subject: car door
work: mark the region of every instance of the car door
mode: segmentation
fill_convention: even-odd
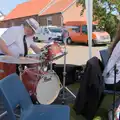
[[[80,32],[80,26],[71,26],[71,30],[69,32],[70,38],[71,38],[73,42],[79,42]]]
[[[82,25],[82,29],[80,37],[81,42],[86,43],[88,43],[88,36],[87,25]]]
[[[50,34],[46,26],[44,29],[43,36],[44,34],[44,40],[47,41],[49,40]]]

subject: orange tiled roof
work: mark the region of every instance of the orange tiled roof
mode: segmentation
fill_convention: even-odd
[[[25,2],[16,6],[16,8],[11,11],[5,18],[4,20],[6,20],[18,18],[29,16],[38,14],[51,0],[30,0],[32,1]]]
[[[55,0],[55,2],[51,5],[50,6],[48,9],[41,13],[39,14],[42,15],[52,14],[56,13],[63,12],[65,8],[66,10],[67,6],[68,8],[70,4],[76,0]]]

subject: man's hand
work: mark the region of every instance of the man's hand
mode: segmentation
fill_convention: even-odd
[[[32,45],[30,46],[35,53],[40,53],[41,49],[36,45]]]
[[[6,55],[13,56],[13,55],[9,50],[5,42],[0,38],[0,50]]]

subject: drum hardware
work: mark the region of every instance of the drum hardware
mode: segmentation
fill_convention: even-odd
[[[4,73],[4,70],[0,69],[0,73]]]
[[[55,72],[52,67],[53,57],[60,56],[62,53],[61,47],[57,47],[59,45],[54,43],[52,43],[50,44],[45,46],[42,50],[41,54],[38,54],[39,58],[41,62],[40,63],[40,73],[36,72],[35,73],[32,78],[27,79],[23,76],[23,83],[24,83],[28,91],[30,90],[32,95],[34,95],[31,97],[35,97],[36,102],[40,103],[41,104],[50,104],[55,101],[56,98],[58,97],[61,87],[60,79],[59,78]],[[50,66],[50,70],[45,71],[44,68],[49,64]],[[35,74],[39,74],[38,77],[39,75],[39,80],[37,80]],[[30,69],[27,71],[25,70],[24,72],[30,72],[29,71]],[[31,84],[30,79],[33,83],[34,82],[34,84]],[[27,73],[27,75],[29,75],[28,77],[30,77],[30,76],[29,73]],[[33,55],[33,59],[34,57],[36,55]],[[45,89],[46,87],[48,90],[48,91]],[[24,76],[26,73],[25,74],[23,73]],[[36,81],[37,84],[35,84]],[[55,48],[56,46],[56,49],[53,48]],[[47,54],[46,52],[47,50]],[[41,60],[42,58],[42,62]],[[30,73],[31,75],[31,72]]]
[[[65,86],[66,76],[67,72],[66,74],[66,54],[64,56],[64,64],[63,77],[63,84],[61,89],[62,93],[62,104],[65,104],[65,100],[66,100],[65,96],[66,92],[68,92],[75,98],[77,97],[71,92],[73,91],[71,91]],[[64,40],[64,44],[65,54],[66,52],[67,54],[66,43],[67,45],[66,41],[67,43],[67,39]]]
[[[18,68],[20,75],[20,79],[22,82],[22,75],[23,69],[22,65],[19,65]]]
[[[52,67],[52,64],[53,60],[57,59],[63,56],[63,52],[61,48],[58,44],[56,44],[53,42],[42,49],[40,55],[39,53],[37,57],[36,53],[33,57],[36,56],[37,60],[36,59],[32,59],[32,55],[27,57],[9,58],[9,57],[3,60],[3,61],[8,62],[19,65],[20,77],[20,78],[23,82],[23,83],[29,87],[28,90],[29,94],[37,99],[36,103],[45,104],[51,104],[58,96],[61,88],[61,84],[59,78],[55,72]],[[25,64],[36,64],[37,62],[38,66],[33,68],[28,68],[30,71],[35,70],[40,71],[38,72],[34,72],[34,74],[31,82],[28,78],[25,82],[24,80],[22,75],[23,75],[26,70],[26,68],[24,71],[22,65]],[[50,65],[50,69],[49,71],[45,71],[44,69],[49,63]],[[47,88],[48,88],[48,91],[44,89]],[[0,59],[1,61],[1,57]],[[35,77],[35,81],[34,79]],[[30,74],[31,76],[31,73]]]

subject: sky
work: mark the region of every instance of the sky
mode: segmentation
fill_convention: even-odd
[[[0,11],[2,11],[5,15],[9,13],[12,9],[16,7],[16,5],[22,3],[26,1],[29,1],[27,0],[0,0]]]
[[[17,6],[15,5],[25,2],[29,0],[1,0],[0,5],[0,11],[1,11],[6,15],[13,9]],[[115,14],[117,14],[117,11],[112,12]]]

